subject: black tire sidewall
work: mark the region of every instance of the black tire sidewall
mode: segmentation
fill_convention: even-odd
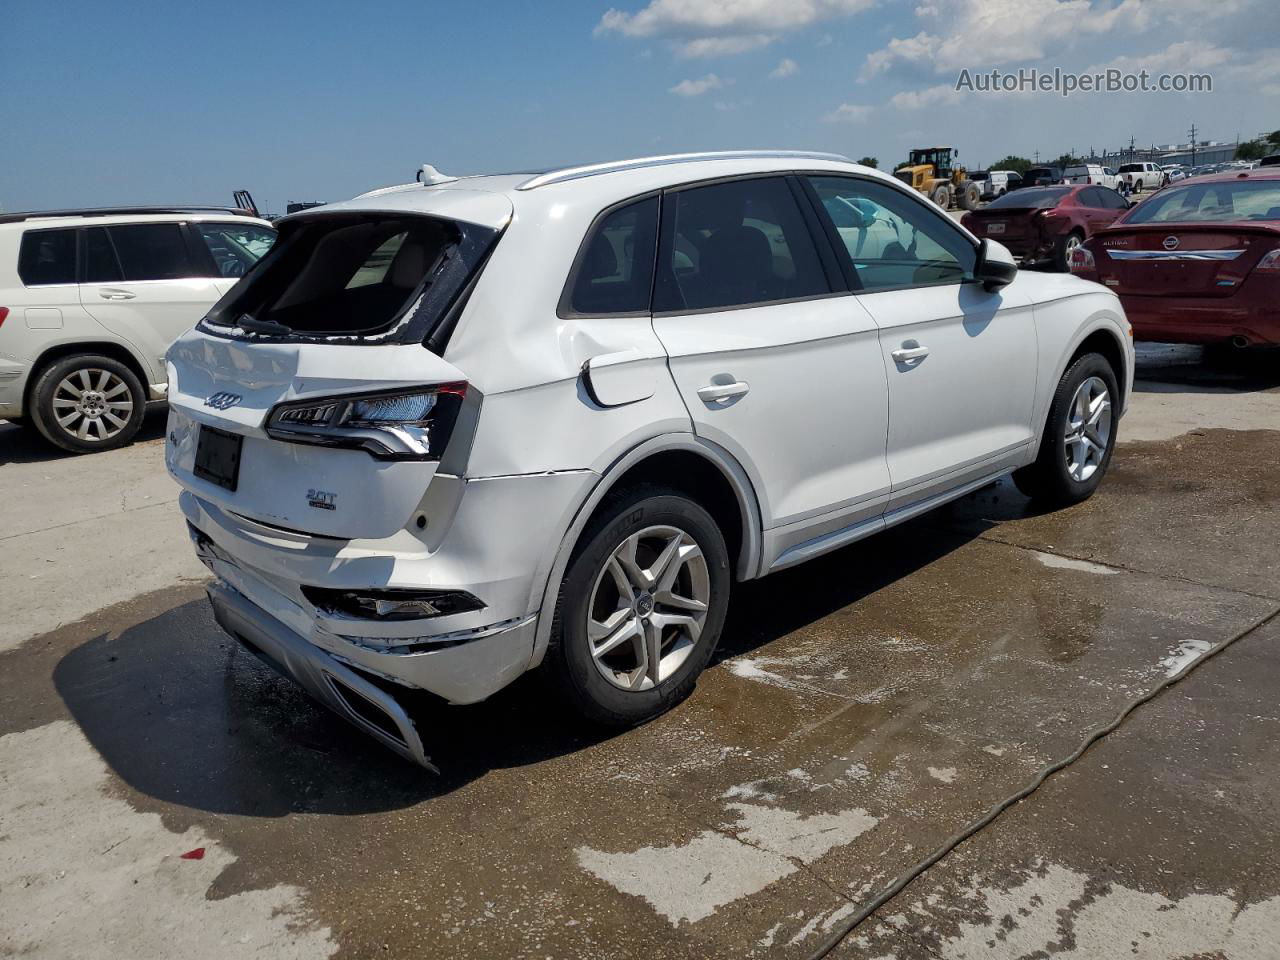
[[[48,441],[62,449],[75,453],[89,453],[114,449],[128,444],[137,433],[145,416],[146,392],[136,374],[125,364],[113,358],[101,355],[85,354],[65,357],[56,361],[41,372],[31,393],[30,420]],[[71,373],[83,368],[93,368],[107,370],[119,377],[127,385],[134,406],[126,426],[115,436],[107,440],[92,442],[82,440],[69,433],[57,423],[52,404],[57,384]]]
[[[1090,497],[1105,475],[1116,445],[1118,433],[1119,392],[1115,374],[1108,362],[1100,354],[1087,354],[1074,362],[1064,374],[1055,393],[1039,456],[1061,500],[1068,502],[1077,502]],[[1077,481],[1070,476],[1065,459],[1065,428],[1072,398],[1080,385],[1091,376],[1099,376],[1107,386],[1112,408],[1112,430],[1104,457],[1096,470],[1087,480]]]
[[[644,489],[613,502],[584,532],[566,570],[560,592],[552,631],[550,664],[566,693],[582,713],[594,721],[610,725],[633,725],[661,713],[686,697],[715,650],[727,611],[731,582],[728,554],[723,535],[708,512],[697,503],[675,491]],[[710,579],[711,601],[697,646],[675,674],[651,690],[631,692],[615,687],[599,673],[591,656],[586,633],[587,606],[598,574],[617,545],[636,531],[655,525],[669,525],[687,532],[698,544],[706,560]]]

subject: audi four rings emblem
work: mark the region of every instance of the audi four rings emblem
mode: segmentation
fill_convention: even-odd
[[[208,397],[204,402],[204,406],[219,410],[225,410],[240,403],[242,399],[241,395],[228,392],[218,392]]]
[[[1162,245],[1167,250],[1175,250],[1179,244],[1179,237],[1171,235],[1165,238]]]

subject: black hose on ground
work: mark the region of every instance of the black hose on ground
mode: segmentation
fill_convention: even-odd
[[[1074,752],[1065,758],[1047,765],[1023,788],[995,805],[985,814],[945,841],[928,856],[907,870],[879,894],[855,913],[844,919],[810,955],[808,960],[822,960],[867,919],[958,846],[991,824],[1008,808],[1032,795],[1053,775],[1073,764],[1093,745],[1119,728],[1131,713],[1189,675],[1194,670],[1239,640],[1265,626],[1280,615],[1280,610],[1276,610],[1234,635],[1221,642],[1150,690],[1131,701],[1109,723],[1092,728]]]

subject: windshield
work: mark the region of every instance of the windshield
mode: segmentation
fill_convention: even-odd
[[[1073,188],[1067,187],[1029,187],[1011,193],[1007,193],[988,204],[986,209],[1014,208],[1024,209],[1029,208],[1045,208],[1054,206]]]
[[[255,270],[216,305],[201,323],[204,330],[226,336],[353,342],[420,342],[431,335],[489,250],[497,234],[489,228],[428,216],[382,213],[306,216],[282,222],[279,240]]]
[[[1191,183],[1161,192],[1134,208],[1123,220],[1127,223],[1274,221],[1280,221],[1280,179],[1274,180],[1234,180],[1205,183]]]

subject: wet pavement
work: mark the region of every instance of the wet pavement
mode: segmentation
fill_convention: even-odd
[[[38,582],[21,583],[25,619],[0,661],[0,953],[37,956],[802,957],[895,877],[1080,743],[1086,732],[1225,639],[1243,638],[1134,714],[1117,732],[943,860],[836,948],[839,957],[1272,957],[1280,953],[1276,708],[1280,596],[1280,378],[1266,362],[1201,357],[1199,351],[1144,347],[1138,387],[1108,479],[1089,503],[1042,515],[1005,482],[874,539],[738,590],[718,657],[686,704],[642,728],[607,736],[564,713],[534,675],[475,707],[425,706],[419,722],[441,776],[410,767],[320,708],[220,634],[178,551],[187,548],[179,514],[151,475],[161,469],[158,438],[110,457],[105,508],[42,521],[0,509],[10,569],[24,570],[53,556],[59,579],[115,601],[66,626]],[[33,500],[39,487],[71,486],[91,461],[42,458],[36,447],[0,466],[0,490]],[[146,550],[158,559],[136,578],[128,572]],[[1,426],[0,444],[28,450]]]

